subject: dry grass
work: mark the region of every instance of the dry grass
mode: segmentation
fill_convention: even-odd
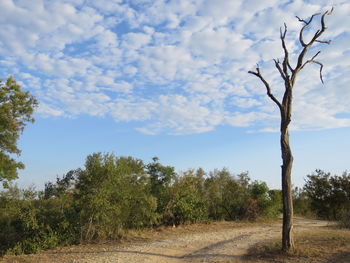
[[[281,252],[280,240],[273,240],[269,242],[255,246],[251,248],[246,259],[249,262],[261,262],[300,263],[350,263],[350,230],[341,229],[333,227],[324,227],[322,228],[317,228],[310,230],[304,230],[295,234],[296,248],[293,252],[286,254]]]

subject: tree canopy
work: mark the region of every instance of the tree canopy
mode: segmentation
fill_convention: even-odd
[[[27,91],[23,91],[20,85],[15,80],[13,77],[9,77],[6,82],[0,81],[0,182],[2,181],[5,186],[8,182],[18,177],[17,169],[24,169],[24,164],[16,160],[12,155],[20,155],[21,151],[17,146],[17,142],[27,122],[32,122],[35,120],[32,116],[35,108],[38,104],[37,100]]]

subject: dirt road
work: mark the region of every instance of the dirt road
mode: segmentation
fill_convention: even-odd
[[[91,247],[82,247],[78,250],[76,249],[70,250],[66,248],[62,250],[45,252],[40,255],[36,255],[19,258],[15,261],[14,258],[8,258],[6,262],[55,262],[93,263],[127,263],[131,262],[156,263],[161,262],[172,263],[195,262],[243,262],[243,255],[247,252],[248,248],[258,243],[271,239],[280,235],[281,231],[281,224],[264,224],[262,225],[250,225],[232,228],[224,227],[212,228],[208,226],[208,231],[204,231],[189,233],[184,233],[180,236],[167,238],[145,242],[127,243],[123,245],[107,246],[100,246],[96,249]],[[295,219],[295,230],[300,231],[311,228],[323,226],[327,225],[327,222],[315,220]]]

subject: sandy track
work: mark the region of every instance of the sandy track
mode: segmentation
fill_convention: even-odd
[[[281,234],[281,224],[264,224],[230,229],[210,230],[206,232],[186,234],[180,237],[175,237],[149,242],[139,242],[122,246],[110,247],[91,250],[73,251],[66,250],[53,252],[48,251],[40,255],[35,255],[15,260],[15,258],[9,258],[6,262],[46,262],[95,263],[127,263],[131,262],[150,263],[157,263],[210,262],[243,262],[243,256],[251,246],[278,236]],[[327,222],[315,220],[295,219],[295,226],[296,231],[327,225]]]

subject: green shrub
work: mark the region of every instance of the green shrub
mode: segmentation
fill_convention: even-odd
[[[97,153],[87,157],[84,169],[78,171],[76,190],[74,197],[80,216],[79,221],[81,236],[82,240],[117,238],[124,229],[144,227],[156,223],[157,217],[156,210],[157,206],[155,197],[151,196],[149,180],[145,174],[143,161],[129,157],[117,157],[112,154],[105,154]]]
[[[318,217],[333,220],[341,220],[345,213],[348,209],[350,205],[350,174],[345,172],[340,176],[332,175],[321,170],[317,170],[312,174],[307,176],[306,185],[305,183],[304,190],[310,202],[310,208],[315,212]]]
[[[0,254],[10,253],[14,254],[33,253],[41,249],[46,249],[61,245],[68,245],[95,240],[116,239],[130,229],[141,228],[162,224],[177,225],[187,223],[206,222],[210,220],[226,220],[247,219],[254,220],[260,217],[273,217],[279,213],[281,206],[280,190],[269,190],[266,184],[261,182],[250,182],[247,172],[234,177],[227,169],[215,170],[205,177],[205,173],[202,169],[185,171],[182,176],[176,175],[174,167],[163,166],[156,157],[150,164],[146,165],[140,160],[130,157],[117,157],[113,154],[95,153],[87,157],[83,168],[70,171],[61,178],[57,178],[55,183],[46,183],[44,191],[38,192],[31,188],[22,190],[15,186],[11,186],[5,191],[0,192]]]
[[[207,219],[207,204],[203,198],[202,199],[201,193],[198,188],[198,182],[199,178],[192,175],[186,175],[180,178],[179,178],[177,182],[172,185],[170,194],[171,198],[167,205],[164,217],[164,221],[168,224],[173,224],[177,225],[182,224],[188,222],[193,223],[202,221]]]

